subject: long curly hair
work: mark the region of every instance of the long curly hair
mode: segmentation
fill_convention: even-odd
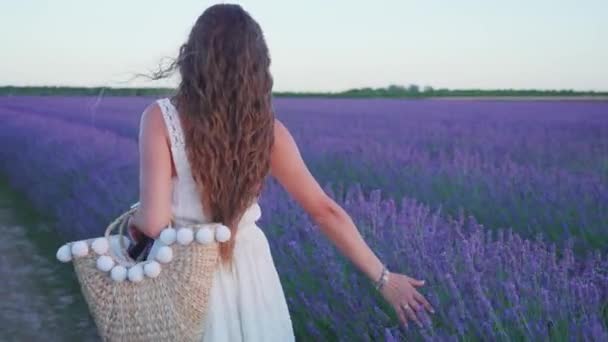
[[[156,74],[156,79],[161,78],[178,68],[181,79],[172,100],[179,111],[184,132],[187,155],[206,216],[215,222],[223,222],[232,232],[230,240],[220,244],[220,255],[223,262],[231,266],[238,223],[247,208],[259,197],[270,168],[270,153],[274,140],[274,113],[271,104],[273,80],[269,69],[270,63],[269,52],[260,26],[241,6],[234,4],[218,4],[207,8],[196,21],[186,42],[181,45],[178,58],[167,69]]]

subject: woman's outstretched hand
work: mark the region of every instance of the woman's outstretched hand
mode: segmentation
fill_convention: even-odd
[[[414,321],[418,326],[422,327],[421,321],[417,315],[423,310],[427,310],[431,313],[435,313],[434,309],[425,297],[416,290],[416,288],[424,285],[424,281],[418,280],[402,274],[389,272],[389,281],[382,286],[381,292],[384,297],[394,308],[402,324],[408,328],[408,320]]]

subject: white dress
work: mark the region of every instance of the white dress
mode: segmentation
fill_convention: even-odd
[[[256,223],[261,215],[261,209],[257,201],[248,208],[239,224],[235,244],[232,274],[227,268],[218,267],[215,273],[209,301],[208,313],[204,323],[204,342],[265,341],[295,341],[292,324],[285,296],[270,250],[265,234]],[[172,209],[176,225],[198,222],[211,222],[204,215],[195,187],[185,149],[183,132],[176,108],[166,97],[158,100],[171,140],[171,151],[178,176],[173,178],[173,192]],[[156,240],[147,259],[153,258],[162,242]]]

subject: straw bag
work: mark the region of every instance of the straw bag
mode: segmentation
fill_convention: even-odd
[[[201,341],[203,334],[203,323],[206,316],[214,272],[219,261],[219,243],[230,239],[230,230],[220,223],[209,223],[173,228],[174,221],[163,230],[155,243],[162,243],[151,260],[136,262],[126,254],[127,237],[123,235],[126,224],[137,208],[136,204],[113,221],[107,228],[103,237],[68,242],[58,249],[57,258],[63,262],[72,261],[82,291],[101,338],[105,341]],[[109,234],[118,227],[118,234]]]

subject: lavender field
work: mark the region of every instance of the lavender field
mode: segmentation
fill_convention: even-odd
[[[266,232],[286,293],[298,340],[389,341],[408,339],[438,341],[461,340],[582,340],[595,341],[608,340],[608,101],[522,101],[289,99],[277,98],[274,103],[276,114],[293,134],[312,173],[350,215],[369,244],[391,270],[427,280],[423,292],[438,311],[425,329],[400,330],[394,313],[363,276],[346,261],[273,179],[269,179],[261,199],[262,217],[259,223]],[[50,261],[55,255],[47,251],[49,244],[101,235],[105,224],[137,199],[138,154],[137,139],[139,115],[154,98],[88,97],[0,97],[0,177],[38,212],[46,216],[52,233],[45,233],[44,241],[38,241],[41,267],[55,269],[65,282],[53,281],[51,286],[71,289],[71,293],[45,299],[58,318],[45,320],[40,329],[61,340],[66,318],[75,316],[73,333],[91,337],[93,326],[78,292],[75,276]],[[16,327],[30,327],[41,307],[31,306],[32,314],[0,318]],[[27,301],[18,284],[13,283],[11,299]],[[12,233],[9,237],[36,240],[36,232]],[[10,274],[9,262],[3,261],[0,275],[3,279]],[[0,303],[3,315],[10,316],[10,307]],[[19,258],[10,248],[3,258]]]

